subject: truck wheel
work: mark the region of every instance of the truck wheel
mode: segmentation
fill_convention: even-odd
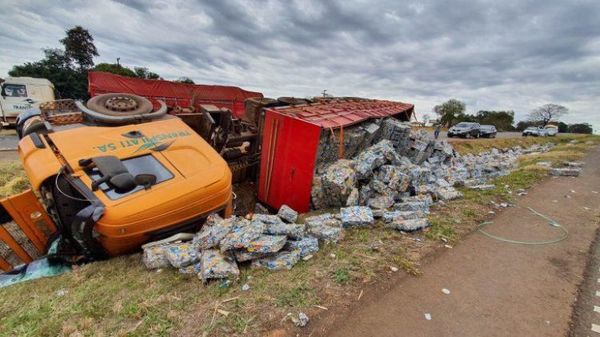
[[[90,109],[105,115],[112,116],[130,116],[134,115],[147,114],[151,112],[153,108],[152,103],[144,97],[123,93],[116,93],[112,94],[105,94],[93,97],[87,103],[87,107]]]

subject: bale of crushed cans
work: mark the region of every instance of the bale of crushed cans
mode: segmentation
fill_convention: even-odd
[[[435,202],[453,200],[464,196],[454,187],[465,186],[479,190],[496,188],[488,183],[490,179],[508,174],[515,167],[519,154],[549,151],[552,145],[535,146],[529,149],[517,147],[504,150],[495,149],[476,155],[458,155],[447,142],[433,140],[423,131],[412,131],[408,124],[390,118],[353,128],[343,146],[354,159],[343,159],[324,153],[315,172],[311,196],[314,209],[339,208],[339,214],[327,213],[306,217],[303,223],[298,223],[299,213],[283,204],[276,214],[269,214],[266,208],[258,207],[257,212],[248,218],[236,216],[224,219],[215,214],[210,215],[200,231],[190,237],[191,241],[149,244],[144,247],[143,262],[150,269],[172,266],[184,274],[196,274],[203,282],[239,276],[239,264],[248,264],[252,267],[273,270],[287,270],[303,259],[319,251],[320,244],[337,243],[343,238],[345,228],[373,226],[378,218],[386,228],[409,232],[423,229],[431,225],[428,219],[430,208]],[[568,164],[550,173],[560,175],[575,175],[576,170],[581,170],[580,165]],[[337,149],[331,141],[322,137],[322,150],[329,148],[337,155]]]

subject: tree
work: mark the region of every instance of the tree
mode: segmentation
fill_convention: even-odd
[[[149,71],[148,68],[142,67],[134,67],[134,70],[136,77],[143,79],[161,79],[161,77],[156,73]]]
[[[101,63],[97,65],[91,70],[96,71],[107,72],[122,76],[138,78],[145,79],[160,79],[159,75],[150,71],[146,68],[142,67],[135,67],[133,71],[132,69],[117,63]]]
[[[64,98],[87,99],[87,77],[86,73],[73,69],[71,59],[65,55],[65,52],[59,49],[46,49],[44,52],[45,56],[42,60],[35,62],[28,62],[22,65],[16,65],[8,72],[10,76],[17,77],[21,77],[26,76],[38,78],[45,78],[53,83],[57,92],[57,97]]]
[[[569,125],[569,129],[568,129],[570,133],[587,134],[591,134],[593,133],[593,129],[591,125],[587,123],[576,123],[578,124],[573,124]]]
[[[569,132],[569,125],[563,122],[559,122],[558,125],[558,131],[561,133],[565,133]]]
[[[195,82],[191,79],[188,77],[179,77],[175,82],[183,83],[188,84],[195,84]]]
[[[446,125],[450,127],[455,119],[460,115],[464,115],[465,109],[465,103],[455,99],[451,99],[446,102],[440,105],[436,105],[433,110],[439,115],[441,116],[440,122],[442,125]]]
[[[480,110],[475,116],[475,121],[481,124],[494,125],[498,131],[510,131],[514,130],[513,124],[514,122],[514,111],[486,111]]]
[[[542,126],[546,126],[550,121],[557,121],[558,118],[568,113],[568,109],[562,105],[552,104],[545,104],[533,110],[529,115],[529,119],[533,121],[538,121],[542,122]]]
[[[59,41],[64,45],[65,51],[65,56],[71,59],[79,66],[80,70],[85,70],[91,68],[94,64],[93,57],[99,55],[93,42],[93,38],[88,31],[80,26],[77,26],[66,31],[67,36]]]
[[[529,127],[537,127],[541,126],[542,122],[536,121],[521,121],[517,124],[516,129],[518,131],[522,131]]]
[[[137,77],[137,74],[132,70],[119,64],[113,63],[114,64],[106,63],[100,63],[93,68],[93,71],[107,72],[112,73],[118,75],[130,77]]]

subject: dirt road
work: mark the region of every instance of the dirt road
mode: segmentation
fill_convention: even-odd
[[[512,207],[501,213],[487,229],[490,233],[519,240],[545,240],[560,237],[560,231],[548,225],[548,221],[530,212],[528,206],[555,219],[571,233],[568,239],[556,244],[531,246],[506,243],[491,239],[479,233],[474,233],[423,267],[423,276],[400,278],[390,291],[368,296],[347,315],[325,319],[326,335],[334,337],[371,336],[385,337],[390,336],[567,336],[572,309],[588,258],[588,253],[598,225],[596,216],[600,211],[600,180],[600,149],[595,149],[586,159],[587,163],[581,178],[551,178],[533,188]],[[448,289],[450,294],[443,293],[441,289]]]

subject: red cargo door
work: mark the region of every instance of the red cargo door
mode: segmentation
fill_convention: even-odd
[[[260,201],[276,209],[285,204],[300,212],[305,212],[309,210],[313,176],[321,128],[315,125],[293,117],[283,115],[271,110],[266,111],[262,143],[258,195]]]

